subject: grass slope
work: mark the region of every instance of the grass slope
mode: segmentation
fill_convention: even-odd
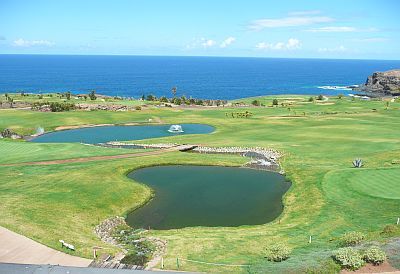
[[[143,142],[170,142],[193,143],[221,146],[255,146],[272,147],[280,150],[285,154],[282,165],[293,185],[285,196],[285,211],[277,221],[264,225],[233,228],[213,228],[201,227],[162,231],[150,231],[151,235],[168,240],[168,251],[164,260],[167,268],[176,270],[176,257],[210,262],[253,265],[249,271],[264,272],[280,272],[304,269],[327,259],[332,249],[336,247],[335,239],[345,231],[356,230],[375,236],[387,224],[395,222],[398,216],[398,199],[387,199],[388,191],[372,192],[376,197],[371,196],[372,187],[377,184],[391,188],[391,181],[398,179],[397,163],[400,158],[400,102],[392,102],[387,110],[385,102],[329,98],[329,101],[309,103],[308,97],[294,96],[280,96],[278,107],[189,109],[150,109],[132,112],[81,112],[45,113],[17,110],[1,110],[0,128],[11,127],[21,132],[31,133],[39,125],[48,130],[58,126],[97,123],[122,123],[156,118],[168,123],[208,123],[218,128],[214,133],[206,135],[188,135],[148,140]],[[225,156],[172,153],[167,155],[132,159],[43,167],[0,168],[0,214],[0,224],[56,248],[60,235],[67,239],[75,239],[81,255],[89,256],[91,246],[101,244],[92,233],[93,226],[107,216],[122,214],[128,209],[139,205],[151,196],[150,190],[125,178],[125,173],[130,169],[146,165],[169,163],[238,164],[245,159],[231,156]],[[277,242],[285,242],[294,248],[293,255],[289,260],[278,264],[264,261],[263,254],[264,246]],[[182,262],[180,270],[201,271],[232,271],[228,268]],[[359,156],[366,162],[366,168],[354,171],[351,161]],[[371,174],[361,175],[374,170],[387,177],[384,181],[369,180]],[[88,153],[89,147],[77,145],[69,148],[70,153]],[[254,113],[251,118],[232,118],[231,113],[247,111]],[[43,157],[49,157],[63,151],[61,146],[55,146],[47,155],[43,151]],[[23,161],[35,158],[35,154],[24,154]],[[274,97],[262,97],[268,106]],[[1,157],[8,157],[14,153],[12,148]],[[313,244],[308,244],[309,234],[314,236]],[[358,183],[354,178],[367,178]],[[248,271],[245,267],[234,271]],[[0,142],[1,147],[9,142]],[[22,142],[10,142],[18,145]],[[46,144],[34,144],[40,147]]]

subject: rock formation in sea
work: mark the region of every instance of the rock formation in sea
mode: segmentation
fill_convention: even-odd
[[[368,92],[381,93],[387,95],[400,95],[400,69],[394,69],[396,70],[391,70],[383,72],[376,72],[369,76],[365,84],[361,89]]]

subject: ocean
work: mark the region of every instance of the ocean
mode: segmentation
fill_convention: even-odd
[[[368,75],[376,71],[382,71],[396,68],[400,68],[400,61],[366,60],[300,59],[254,58],[210,57],[171,57],[149,56],[82,56],[60,55],[0,55],[0,93],[21,91],[34,93],[59,92],[87,93],[93,89],[99,94],[139,98],[144,94],[172,97],[171,88],[177,86],[177,96],[212,99],[235,99],[254,96],[281,94],[318,94],[331,95],[352,92],[341,87],[364,83]],[[340,86],[335,89],[323,89],[322,86]]]

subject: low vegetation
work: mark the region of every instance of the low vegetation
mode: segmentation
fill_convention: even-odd
[[[365,238],[365,234],[364,234],[360,232],[352,231],[353,232],[348,232],[343,235],[340,240],[340,241],[341,246],[354,246],[359,244],[362,243]]]
[[[291,249],[285,244],[281,243],[277,243],[269,246],[266,248],[266,253],[265,257],[270,261],[279,262],[283,261],[289,258],[291,253]]]
[[[344,268],[352,270],[356,270],[362,267],[365,263],[363,259],[363,257],[359,251],[351,247],[346,247],[338,249],[334,252],[333,257],[339,265],[340,265]]]
[[[372,246],[365,251],[363,257],[365,261],[374,265],[378,265],[381,264],[387,259],[386,254],[382,249],[376,246]]]

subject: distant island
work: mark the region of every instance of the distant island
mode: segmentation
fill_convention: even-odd
[[[383,72],[376,72],[369,76],[365,84],[359,88],[363,91],[377,93],[381,93],[385,95],[389,95],[396,96],[400,95],[400,69],[394,69],[396,70],[391,70]]]

